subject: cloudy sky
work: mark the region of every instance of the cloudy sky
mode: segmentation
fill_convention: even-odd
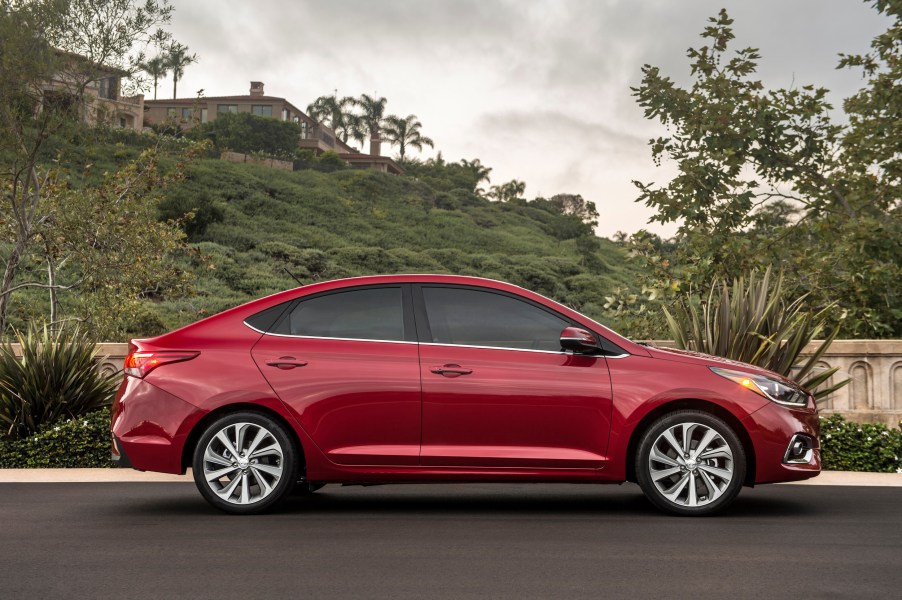
[[[318,96],[336,91],[341,95],[377,94],[388,98],[387,112],[400,115],[416,114],[423,123],[423,133],[435,140],[436,150],[424,149],[423,158],[440,151],[447,160],[480,158],[492,171],[493,184],[516,178],[527,182],[526,197],[575,192],[596,203],[601,214],[598,234],[608,236],[619,230],[630,232],[646,226],[651,210],[634,202],[637,195],[631,180],[665,182],[673,173],[672,166],[653,167],[646,140],[661,133],[660,125],[644,120],[628,88],[639,83],[642,64],[654,64],[678,81],[688,81],[687,47],[701,45],[698,35],[709,17],[725,6],[734,20],[738,46],[758,46],[763,56],[758,73],[768,87],[814,84],[831,88],[835,105],[861,85],[860,73],[835,70],[838,53],[866,52],[870,39],[889,24],[866,4],[857,0],[261,0],[172,0],[176,10],[170,30],[199,56],[199,63],[188,68],[179,86],[182,96],[203,89],[206,96],[246,94],[251,80],[264,81],[267,94],[284,97],[303,109]],[[164,81],[159,97],[171,96],[171,80]],[[654,225],[650,229],[668,235],[674,228]]]

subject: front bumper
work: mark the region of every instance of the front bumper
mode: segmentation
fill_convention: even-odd
[[[755,449],[755,483],[759,484],[803,480],[817,476],[821,471],[821,459],[819,443],[820,426],[817,412],[813,410],[793,410],[774,403],[770,403],[746,417],[745,422]],[[807,440],[810,446],[810,453],[806,453],[805,460],[794,461],[788,458],[788,451],[797,434]]]

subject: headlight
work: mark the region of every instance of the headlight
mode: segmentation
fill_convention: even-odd
[[[772,401],[785,406],[794,407],[805,407],[808,403],[807,394],[797,387],[788,385],[778,380],[761,375],[750,374],[716,367],[710,367],[711,371],[716,374],[731,380],[744,387]]]

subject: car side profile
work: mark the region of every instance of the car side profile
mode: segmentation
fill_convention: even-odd
[[[320,282],[259,299],[158,337],[133,340],[112,414],[113,457],[120,465],[142,470],[184,474],[190,466],[199,491],[215,508],[244,515],[268,510],[294,491],[309,493],[328,483],[496,482],[637,483],[654,506],[676,515],[705,515],[724,509],[744,486],[805,479],[820,473],[818,416],[813,397],[787,378],[754,366],[702,354],[639,345],[551,299],[510,284],[480,278],[442,275],[391,275]]]

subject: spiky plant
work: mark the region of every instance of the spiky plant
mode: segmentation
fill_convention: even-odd
[[[716,281],[705,299],[688,293],[677,302],[672,312],[664,307],[666,320],[678,348],[693,350],[757,365],[792,378],[818,398],[822,398],[849,383],[849,378],[829,386],[827,382],[838,369],[814,370],[837,334],[837,330],[830,331],[814,352],[805,358],[799,357],[805,347],[826,332],[827,313],[834,308],[834,303],[814,313],[805,307],[806,294],[788,303],[783,298],[783,273],[774,281],[769,267],[762,276],[753,270],[747,279],[741,276],[728,285],[726,281]]]
[[[1,436],[11,439],[18,439],[33,434],[43,424],[62,418],[76,418],[103,407],[110,405],[119,381],[119,376],[101,373],[96,363],[97,351],[94,344],[85,332],[76,327],[64,328],[54,331],[46,326],[31,325],[26,333],[16,332],[16,337],[21,349],[21,357],[17,355],[10,343],[0,344],[0,424],[3,428]]]

